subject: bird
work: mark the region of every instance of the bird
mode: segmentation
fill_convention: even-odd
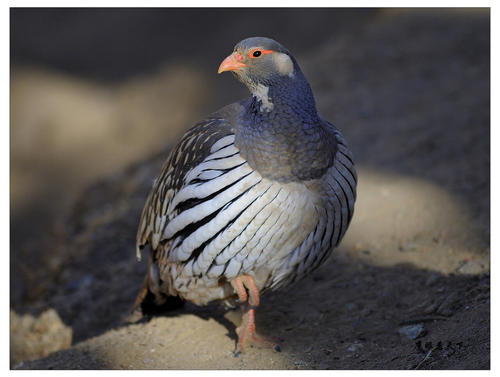
[[[357,179],[352,154],[341,132],[318,113],[311,87],[296,60],[286,48],[274,40],[266,37],[250,37],[239,42],[219,66],[218,73],[230,72],[249,89],[251,96],[226,106],[205,118],[188,130],[169,154],[143,208],[137,232],[136,252],[139,261],[144,247],[149,246],[149,265],[142,287],[133,306],[136,310],[145,304],[148,296],[156,307],[177,300],[203,305],[216,300],[241,307],[242,323],[237,328],[236,356],[242,353],[248,345],[269,346],[280,352],[279,338],[265,337],[256,332],[255,315],[263,293],[280,289],[298,281],[320,266],[338,245],[345,234],[354,213]]]

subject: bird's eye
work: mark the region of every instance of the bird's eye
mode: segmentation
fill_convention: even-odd
[[[248,57],[252,59],[255,58],[257,58],[263,55],[272,53],[274,51],[270,50],[264,50],[260,48],[257,48],[252,50],[248,53]]]

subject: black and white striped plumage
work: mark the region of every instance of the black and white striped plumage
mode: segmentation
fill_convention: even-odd
[[[148,198],[142,213],[137,238],[137,254],[148,243],[151,247],[150,266],[145,286],[154,296],[160,305],[167,296],[178,296],[199,305],[218,299],[230,299],[236,293],[231,282],[241,275],[251,276],[260,292],[285,286],[301,278],[321,264],[343,237],[353,215],[357,180],[352,157],[340,132],[317,114],[312,93],[299,67],[289,52],[276,42],[265,38],[251,38],[238,43],[222,70],[230,70],[251,89],[253,96],[247,100],[227,106],[190,129],[169,156]],[[263,59],[253,59],[255,50],[263,51],[258,57]]]

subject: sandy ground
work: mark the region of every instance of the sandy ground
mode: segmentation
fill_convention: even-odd
[[[354,25],[323,37],[311,46],[300,45],[295,55],[312,85],[321,113],[343,131],[354,153],[359,174],[359,188],[354,220],[341,246],[320,269],[287,290],[266,294],[256,316],[260,333],[283,337],[282,352],[252,348],[238,358],[233,357],[239,313],[222,309],[217,302],[201,308],[188,303],[184,307],[145,318],[133,325],[124,321],[142,280],[146,265],[135,261],[134,238],[141,207],[169,147],[201,110],[210,111],[243,93],[225,79],[186,64],[172,63],[153,73],[121,83],[90,83],[71,76],[18,67],[12,70],[12,145],[21,146],[12,150],[13,223],[21,225],[32,207],[41,198],[29,192],[33,157],[29,142],[39,143],[53,152],[41,154],[38,180],[59,182],[59,191],[47,183],[42,199],[63,202],[68,211],[63,216],[53,209],[50,225],[51,233],[41,237],[27,237],[30,228],[18,230],[11,252],[11,367],[30,369],[488,369],[490,364],[490,282],[489,278],[490,194],[489,15],[486,10],[419,12],[391,10],[350,18]],[[33,137],[30,129],[42,113],[54,132],[49,138]],[[76,136],[60,126],[77,122],[80,142],[67,145]],[[46,356],[48,333],[61,350]],[[44,168],[55,161],[60,163],[50,177]],[[143,139],[135,130],[134,125],[144,119]],[[170,88],[173,81],[183,88],[181,96]],[[39,104],[26,112],[21,101]],[[79,177],[58,181],[66,173]],[[133,148],[121,149],[135,140]]]

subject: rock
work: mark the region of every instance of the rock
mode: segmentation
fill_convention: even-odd
[[[423,323],[417,323],[419,324],[406,325],[399,328],[398,332],[402,335],[403,335],[412,340],[416,339],[420,336],[425,332]]]
[[[353,344],[352,344],[347,347],[347,351],[352,352],[354,352],[363,347],[363,343],[362,345],[358,340],[355,340]]]
[[[440,306],[436,309],[436,313],[447,317],[452,316],[456,308],[459,303],[460,299],[459,295],[455,292],[452,292],[445,297]]]
[[[485,255],[466,258],[460,265],[455,272],[462,274],[478,274],[483,272],[489,269],[490,262],[489,259],[489,250]]]
[[[64,324],[57,313],[54,309],[47,309],[37,318],[29,314],[23,315],[19,315],[12,310],[10,312],[10,349],[11,347],[10,359],[11,367],[25,360],[33,360],[45,357],[54,352],[70,347],[72,342],[72,329]]]

